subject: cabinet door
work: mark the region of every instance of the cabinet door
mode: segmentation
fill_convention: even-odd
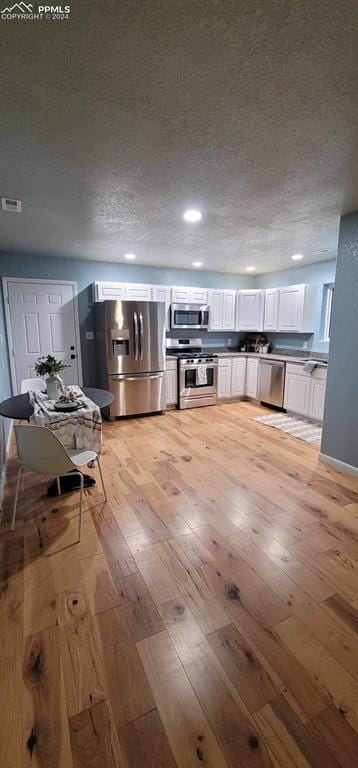
[[[316,380],[312,378],[311,380],[310,393],[309,410],[308,415],[311,417],[320,421],[323,421],[324,408],[326,387],[326,382],[323,380]]]
[[[291,373],[286,373],[284,401],[284,407],[289,411],[307,416],[309,409],[310,385],[310,377],[306,376],[298,375]]]
[[[231,396],[236,397],[243,396],[245,393],[246,365],[246,358],[233,358],[232,361],[231,388]]]
[[[258,331],[263,329],[263,292],[260,290],[248,290],[244,291],[239,291],[238,298],[238,315],[237,330]]]
[[[125,284],[106,282],[96,282],[94,286],[93,296],[95,301],[101,301],[113,299],[114,300],[125,300],[126,285]]]
[[[173,287],[171,290],[171,299],[172,303],[183,303],[187,304],[191,302],[190,295],[190,288],[186,287]]]
[[[177,404],[177,373],[176,369],[167,369],[165,373],[166,393],[166,401],[167,405]]]
[[[278,323],[278,313],[279,291],[276,289],[267,289],[265,296],[264,319],[264,330],[276,330]]]
[[[208,300],[210,308],[210,330],[223,330],[223,292],[219,290],[210,290]]]
[[[165,302],[166,310],[166,329],[169,330],[170,328],[170,299],[171,291],[170,287],[166,286],[152,286],[152,297],[153,301],[160,301]]]
[[[190,302],[192,303],[207,304],[208,302],[208,291],[207,289],[195,288],[190,288]]]
[[[278,322],[278,331],[300,332],[302,324],[304,295],[304,285],[297,285],[284,288],[280,288],[279,293]]]
[[[230,398],[231,394],[231,360],[225,361],[225,365],[219,365],[218,370],[218,390],[217,394],[218,398],[222,399],[226,399]]]
[[[222,330],[235,330],[235,320],[236,298],[236,291],[230,291],[226,290],[222,292]]]
[[[259,360],[252,358],[247,358],[246,381],[246,395],[253,398],[257,399],[258,377],[258,370]]]
[[[139,285],[131,284],[127,284],[126,289],[125,296],[126,300],[148,301],[152,301],[152,285],[138,284]]]

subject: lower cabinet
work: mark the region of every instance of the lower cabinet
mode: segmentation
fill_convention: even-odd
[[[326,368],[318,367],[311,374],[303,372],[303,365],[287,363],[286,368],[286,379],[285,384],[284,407],[288,411],[320,421],[324,421],[323,420],[326,385]]]
[[[286,372],[285,390],[284,399],[284,408],[295,413],[304,415],[308,415],[310,388],[310,379],[304,376]]]
[[[177,360],[166,360],[166,369],[165,373],[166,389],[166,402],[167,406],[172,405],[176,405],[178,397],[177,372]]]
[[[228,399],[232,396],[231,393],[232,360],[231,358],[219,358],[218,365],[218,376],[217,395],[219,399]]]
[[[310,394],[309,407],[308,415],[312,418],[323,421],[326,386],[326,380],[316,380],[312,379],[311,382]]]
[[[231,383],[231,396],[236,397],[243,396],[245,393],[246,367],[246,358],[232,358]]]
[[[255,358],[247,358],[246,375],[246,388],[245,393],[248,397],[252,398],[257,399],[258,389],[258,376],[259,360]]]

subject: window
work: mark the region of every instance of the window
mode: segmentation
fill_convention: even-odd
[[[331,332],[332,312],[334,292],[334,283],[329,285],[325,286],[325,308],[324,317],[323,338],[326,342],[330,340]]]

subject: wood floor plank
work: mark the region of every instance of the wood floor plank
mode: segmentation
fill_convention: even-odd
[[[25,684],[31,701],[31,706],[25,710],[24,739],[22,754],[23,761],[19,765],[33,765],[37,768],[51,765],[66,768],[72,768],[72,759],[66,708],[65,692],[62,674],[58,631],[55,626],[27,638],[24,650],[23,675]]]
[[[133,637],[136,642],[164,629],[164,625],[147,587],[141,574],[134,574],[117,582],[117,588],[124,606],[128,623]]]
[[[358,746],[358,735],[349,725],[341,715],[335,710],[333,706],[329,706],[319,715],[307,724],[307,728],[319,743],[324,751],[326,749],[332,754],[340,768],[356,768],[357,764]]]
[[[292,768],[337,768],[333,757],[329,754],[327,750],[323,751],[321,745],[316,741],[290,708],[286,700],[279,696],[276,700],[256,712],[254,719],[264,736],[274,757],[277,767]]]
[[[138,643],[138,648],[155,700],[162,721],[177,764],[178,768],[197,768],[203,763],[212,768],[227,768],[227,764],[186,675],[167,633],[163,631]]]
[[[128,768],[176,768],[176,764],[157,709],[154,709],[141,717],[121,728],[119,733]]]
[[[161,559],[166,566],[177,586],[180,593],[187,601],[189,605],[204,633],[212,632],[229,623],[228,617],[222,609],[215,598],[202,579],[199,574],[178,544],[174,539],[169,541],[155,545],[156,551],[158,552]]]
[[[96,621],[98,625],[106,676],[107,685],[116,725],[118,729],[122,726],[146,713],[155,707],[153,696],[148,684],[138,652],[128,625],[126,614],[123,607],[96,615]]]
[[[145,582],[154,602],[157,606],[180,596],[180,592],[170,573],[164,564],[154,546],[148,545],[141,548],[135,552],[135,559]]]
[[[273,681],[260,660],[259,655],[232,624],[208,636],[208,640],[211,646],[234,686],[250,712],[254,712],[276,697],[280,691],[279,687]]]
[[[113,580],[104,554],[100,553],[81,560],[82,573],[92,615],[108,610],[121,604],[122,600]]]
[[[358,730],[358,684],[331,655],[303,624],[294,616],[274,628],[277,634],[321,688],[349,723]]]
[[[60,594],[58,601],[57,618],[60,635],[61,658],[63,666],[68,713],[69,717],[103,700],[107,697],[102,657],[95,624],[89,606],[84,588]]]
[[[110,705],[108,701],[102,701],[96,705],[73,716],[69,720],[70,735],[73,759],[73,768],[126,768],[119,740]]]
[[[322,604],[330,613],[334,615],[334,618],[342,623],[346,629],[351,631],[355,637],[358,632],[358,610],[348,602],[345,598],[338,594],[336,594],[329,598]]]
[[[94,509],[92,513],[97,532],[103,548],[113,579],[122,578],[132,573],[139,572],[137,566],[124,538],[121,533],[118,525],[113,514],[108,505],[102,505],[102,507]]]

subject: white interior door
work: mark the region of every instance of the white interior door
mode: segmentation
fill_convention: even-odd
[[[20,392],[22,380],[36,376],[34,366],[38,357],[49,354],[71,365],[60,374],[67,385],[81,383],[79,338],[77,331],[74,298],[75,294],[74,285],[62,283],[14,281],[8,280],[7,285],[7,312],[9,339],[9,348],[13,378],[14,391]]]

